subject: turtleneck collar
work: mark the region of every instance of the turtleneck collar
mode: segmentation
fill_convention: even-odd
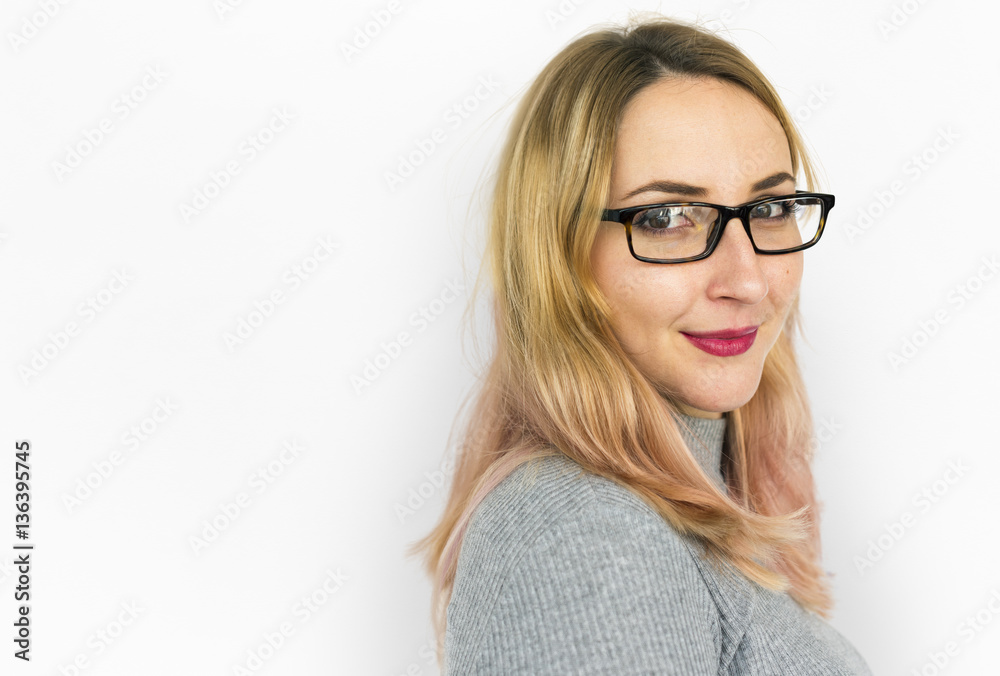
[[[723,493],[727,491],[722,472],[722,451],[727,422],[725,414],[720,418],[704,418],[696,417],[685,414],[678,414],[678,424],[681,434],[696,460],[706,473],[716,484]]]

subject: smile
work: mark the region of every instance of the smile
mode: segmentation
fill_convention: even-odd
[[[757,333],[757,327],[745,327],[740,329],[692,334],[691,333],[681,332],[693,345],[706,352],[715,356],[734,356],[747,352],[754,343]]]

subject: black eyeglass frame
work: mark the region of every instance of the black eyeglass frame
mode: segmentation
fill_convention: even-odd
[[[673,202],[635,206],[616,210],[603,210],[602,221],[616,222],[624,225],[629,249],[633,257],[641,261],[660,264],[672,264],[697,261],[708,257],[714,252],[725,228],[733,218],[739,218],[756,253],[764,255],[777,255],[804,250],[816,244],[823,233],[827,217],[835,202],[835,196],[831,194],[809,192],[797,190],[794,194],[780,196],[766,197],[734,207],[702,202]],[[720,215],[721,225],[718,221],[712,225],[713,230],[707,243],[706,251],[698,255],[684,258],[666,260],[644,257],[635,253],[632,242],[631,226],[633,217],[640,211],[669,206],[697,206],[716,208]],[[754,241],[750,230],[749,215],[751,210],[757,206],[775,201],[806,198],[805,197],[817,198],[821,201],[822,209],[816,234],[810,241],[792,248],[775,251],[767,251],[759,249]]]

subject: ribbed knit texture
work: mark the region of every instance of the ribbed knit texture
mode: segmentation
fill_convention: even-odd
[[[528,675],[767,675],[824,676],[871,675],[866,662],[847,640],[820,617],[804,609],[785,593],[774,593],[754,583],[732,566],[733,577],[722,576],[702,555],[700,545],[677,532],[643,501],[616,483],[589,473],[564,455],[523,464],[488,494],[473,515],[462,546],[446,622],[445,676]],[[680,428],[700,467],[725,491],[721,463],[726,420],[680,416],[697,437]]]

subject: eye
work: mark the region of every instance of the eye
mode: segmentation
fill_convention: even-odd
[[[795,214],[799,206],[795,200],[781,200],[783,201],[769,202],[764,204],[758,205],[752,209],[750,216],[755,219],[777,219],[786,218]]]
[[[689,217],[688,210],[684,207],[674,207],[668,206],[653,208],[638,212],[634,217],[632,223],[634,227],[646,228],[656,230],[675,229],[695,225]]]

